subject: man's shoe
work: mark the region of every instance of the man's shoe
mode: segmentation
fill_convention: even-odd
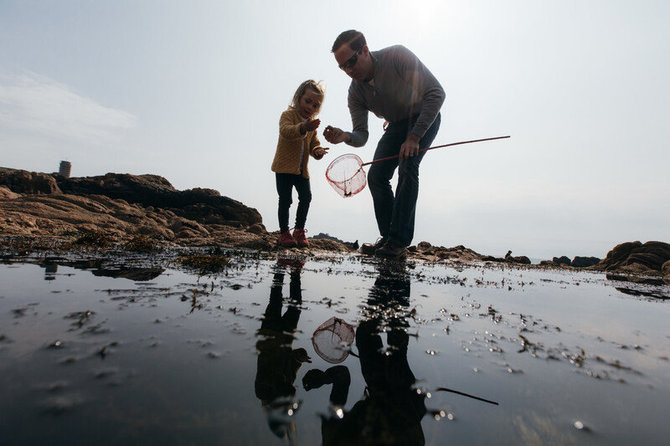
[[[399,259],[401,258],[405,258],[407,254],[407,250],[406,247],[397,245],[391,242],[388,242],[382,247],[376,251],[376,255],[386,257]]]
[[[278,245],[285,247],[294,247],[298,246],[296,241],[291,234],[290,231],[286,230],[286,231],[282,232],[278,240]]]
[[[387,238],[381,237],[374,243],[364,243],[360,248],[360,252],[367,255],[375,255],[378,250],[386,244]]]
[[[303,229],[294,229],[293,234],[293,238],[296,242],[298,247],[306,247],[308,246],[308,242],[305,233],[307,232]]]

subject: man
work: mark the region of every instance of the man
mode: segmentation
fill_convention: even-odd
[[[368,174],[368,182],[373,199],[375,214],[381,238],[375,244],[363,244],[361,252],[399,258],[406,256],[406,247],[410,245],[414,234],[415,213],[419,182],[419,165],[425,153],[418,150],[430,147],[438,131],[440,123],[439,111],[445,99],[445,92],[435,77],[411,51],[400,45],[393,46],[377,51],[370,51],[363,34],[355,29],[340,33],[333,45],[332,51],[339,66],[352,80],[348,93],[348,104],[352,120],[353,129],[350,133],[329,125],[324,131],[324,137],[332,144],[344,143],[356,147],[362,147],[368,140],[368,112],[371,111],[389,123],[377,146],[374,156],[374,160],[395,155],[400,157],[372,164]],[[390,182],[396,168],[398,168],[398,183],[394,194]]]

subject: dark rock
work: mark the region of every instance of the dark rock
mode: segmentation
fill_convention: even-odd
[[[498,262],[502,262],[506,259],[500,258],[498,258],[494,256],[487,255],[482,257],[482,261],[489,261]]]
[[[583,257],[577,256],[571,261],[571,266],[580,268],[593,266],[599,263],[601,259],[600,259],[596,257]]]
[[[532,263],[528,257],[526,256],[514,256],[516,257],[512,257],[513,262],[516,263],[522,264],[526,264],[528,265]]]
[[[504,261],[510,263],[527,264],[531,264],[531,263],[530,259],[526,256],[511,256],[512,252],[510,249],[506,254],[504,258]]]
[[[346,246],[348,249],[358,250],[360,246],[357,239],[355,242],[346,242],[336,237],[330,235],[326,233],[320,233],[316,235],[309,238],[315,240],[326,240],[333,241]],[[323,245],[323,249],[329,249],[329,244]]]
[[[320,240],[330,240],[335,241],[339,243],[345,243],[344,241],[339,239],[339,238],[332,236],[326,233],[320,233],[310,237],[311,239]]]
[[[54,177],[47,174],[14,169],[0,168],[0,185],[7,186],[13,193],[30,194],[55,194],[61,192]]]
[[[271,250],[274,246],[274,244],[266,238],[258,238],[256,239],[251,239],[238,243],[237,242],[237,246],[250,249],[257,250],[263,250],[267,251]]]
[[[566,256],[562,256],[560,257],[553,257],[553,262],[557,264],[562,265],[570,266],[571,264],[571,260]]]
[[[258,223],[262,223],[262,218],[258,211],[230,198],[222,196],[216,191],[209,189],[190,189],[182,192],[175,189],[167,179],[156,175],[136,175],[109,173],[103,176],[70,178],[58,177],[58,185],[63,193],[77,195],[103,195],[113,199],[122,199],[129,203],[135,203],[147,207],[167,209],[184,218],[195,220],[202,223],[215,224],[224,224],[245,227]]]
[[[621,270],[636,273],[661,273],[665,263],[670,260],[670,244],[657,241],[649,241],[643,244],[639,241],[622,243],[616,246],[607,254],[606,258],[599,262],[597,266],[608,271],[617,271]]]
[[[212,196],[216,197],[221,196],[219,192],[213,189],[203,188],[194,188],[192,189],[185,190],[182,192],[186,195],[191,195],[195,197],[199,196],[201,197],[208,196]]]
[[[417,246],[416,246],[418,250],[423,251],[429,250],[432,246],[429,242],[425,241],[418,243]]]
[[[669,278],[670,280],[670,260],[669,260],[665,262],[664,263],[661,270],[661,271],[664,277]]]
[[[263,224],[259,223],[257,223],[250,226],[245,230],[248,232],[254,234],[258,234],[258,235],[267,233],[267,231]]]
[[[309,243],[310,248],[314,248],[323,250],[341,252],[345,252],[349,251],[353,249],[353,245],[350,243],[342,242],[330,239],[331,238],[320,238],[316,239],[310,238]]]
[[[435,256],[441,260],[446,260],[458,262],[482,261],[482,256],[476,252],[462,245],[459,245],[454,247],[448,248],[441,246],[430,246],[427,242],[421,242],[418,246],[424,247],[429,246],[422,254],[425,255]]]

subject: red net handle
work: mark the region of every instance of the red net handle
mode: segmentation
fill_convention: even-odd
[[[419,152],[422,152],[435,149],[465,144],[487,141],[510,138],[510,136],[498,136],[500,137],[495,137],[473,140],[459,142],[446,144],[427,148],[419,150]],[[382,158],[365,163],[361,164],[361,167],[364,166],[375,163],[391,159],[398,158],[399,154],[391,156]]]

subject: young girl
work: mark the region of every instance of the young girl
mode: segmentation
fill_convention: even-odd
[[[316,131],[321,121],[314,118],[320,110],[325,94],[323,87],[312,79],[302,83],[298,88],[288,109],[282,113],[279,125],[280,129],[276,152],[271,170],[276,173],[276,186],[279,197],[278,212],[280,230],[281,234],[278,241],[279,245],[289,247],[295,246],[304,247],[308,245],[304,228],[311,199],[311,195],[308,166],[309,154],[316,159],[321,159],[329,150],[320,146]],[[294,186],[298,194],[298,204],[293,235],[289,230],[289,209],[292,202],[292,190]]]

